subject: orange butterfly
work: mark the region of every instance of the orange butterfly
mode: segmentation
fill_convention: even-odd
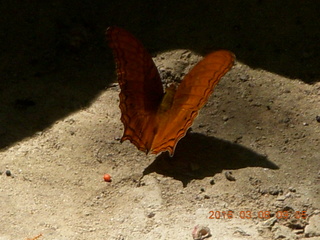
[[[179,140],[186,135],[187,131],[191,126],[200,109],[207,101],[214,88],[222,76],[232,67],[235,58],[233,53],[225,50],[216,51],[208,55],[204,58],[186,75],[179,86],[172,85],[167,88],[164,93],[159,73],[151,57],[140,42],[131,34],[123,29],[116,27],[108,27],[106,34],[109,45],[112,48],[116,64],[118,81],[121,89],[120,96],[121,121],[124,123],[124,133],[120,141],[130,140],[138,149],[147,153],[151,153],[156,154],[164,151],[168,151],[172,157],[176,146]]]

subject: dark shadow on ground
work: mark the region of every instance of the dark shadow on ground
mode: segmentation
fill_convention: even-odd
[[[145,175],[154,172],[171,177],[180,181],[181,181],[185,187],[192,179],[202,179],[206,177],[212,177],[217,173],[219,173],[225,170],[237,169],[249,167],[259,167],[273,169],[280,169],[277,165],[271,162],[267,157],[257,153],[241,145],[212,137],[208,137],[204,135],[196,133],[189,133],[186,137],[181,140],[177,146],[174,156],[171,158],[167,152],[159,155],[151,165],[147,167],[143,173]]]

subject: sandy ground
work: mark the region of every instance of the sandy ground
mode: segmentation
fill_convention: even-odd
[[[213,6],[209,0],[200,4],[187,0],[185,4],[165,2],[146,6],[140,2],[130,4],[122,2],[85,2],[18,3],[14,1],[2,4],[1,28],[0,137],[0,240],[32,239],[39,235],[40,240],[61,239],[109,239],[118,240],[141,239],[192,239],[192,232],[197,225],[208,227],[212,234],[208,239],[305,239],[320,240],[320,122],[316,119],[320,114],[319,33],[317,12],[319,4],[297,1],[284,1],[281,15],[277,3],[260,1],[241,3],[218,1]],[[203,55],[215,48],[227,48],[237,55],[235,66],[221,81],[195,121],[190,132],[178,144],[174,157],[170,158],[166,153],[155,156],[139,152],[130,142],[118,143],[124,129],[120,120],[118,92],[112,55],[104,40],[104,30],[109,25],[118,25],[126,28],[140,38],[153,55],[156,64],[167,79],[175,79],[185,74]],[[112,176],[112,183],[103,182],[105,172]]]

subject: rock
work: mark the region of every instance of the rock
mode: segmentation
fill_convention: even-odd
[[[272,195],[278,195],[283,193],[283,190],[277,186],[273,187],[270,187],[269,190],[269,194]]]
[[[12,174],[10,170],[6,170],[5,174],[6,172],[6,176],[11,176]]]
[[[284,201],[286,198],[286,196],[280,195],[282,196],[278,196],[276,199],[276,201]]]
[[[155,215],[155,213],[153,212],[149,212],[151,213],[148,213],[147,217],[150,218],[154,217]]]
[[[245,237],[246,236],[250,236],[250,234],[246,232],[246,231],[239,227],[235,230],[234,235],[242,236]]]
[[[265,227],[271,229],[277,221],[277,218],[275,217],[273,217],[261,223],[261,227]]]
[[[292,192],[296,192],[296,189],[293,187],[289,187],[289,191]]]
[[[311,237],[320,236],[320,215],[312,215],[309,220],[309,224],[306,226],[305,231],[305,236],[307,237]]]
[[[274,239],[295,239],[294,233],[292,232],[290,228],[277,224],[276,224],[273,229],[275,231],[274,234]]]
[[[235,177],[232,175],[232,171],[226,171],[225,174],[225,178],[226,176],[227,180],[232,181],[236,181]]]
[[[239,75],[239,79],[244,82],[248,81],[249,79],[249,75],[245,74],[243,74],[243,73]]]
[[[202,240],[206,238],[211,236],[210,229],[208,227],[200,225],[197,225],[192,232],[192,235],[194,240]]]

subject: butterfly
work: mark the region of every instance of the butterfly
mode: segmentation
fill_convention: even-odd
[[[121,28],[113,26],[107,29],[106,34],[107,41],[113,52],[116,65],[116,69],[119,85],[121,90],[119,95],[120,99],[121,119],[124,126],[124,132],[120,142],[128,140],[132,143],[140,150],[148,154],[149,152],[156,154],[167,150],[172,157],[178,141],[185,136],[187,131],[191,126],[199,111],[208,100],[214,88],[221,78],[233,65],[235,57],[234,54],[226,50],[221,50],[210,53],[199,62],[183,79],[178,88],[174,83],[164,90],[158,70],[150,55],[139,40],[135,38],[132,34]]]

